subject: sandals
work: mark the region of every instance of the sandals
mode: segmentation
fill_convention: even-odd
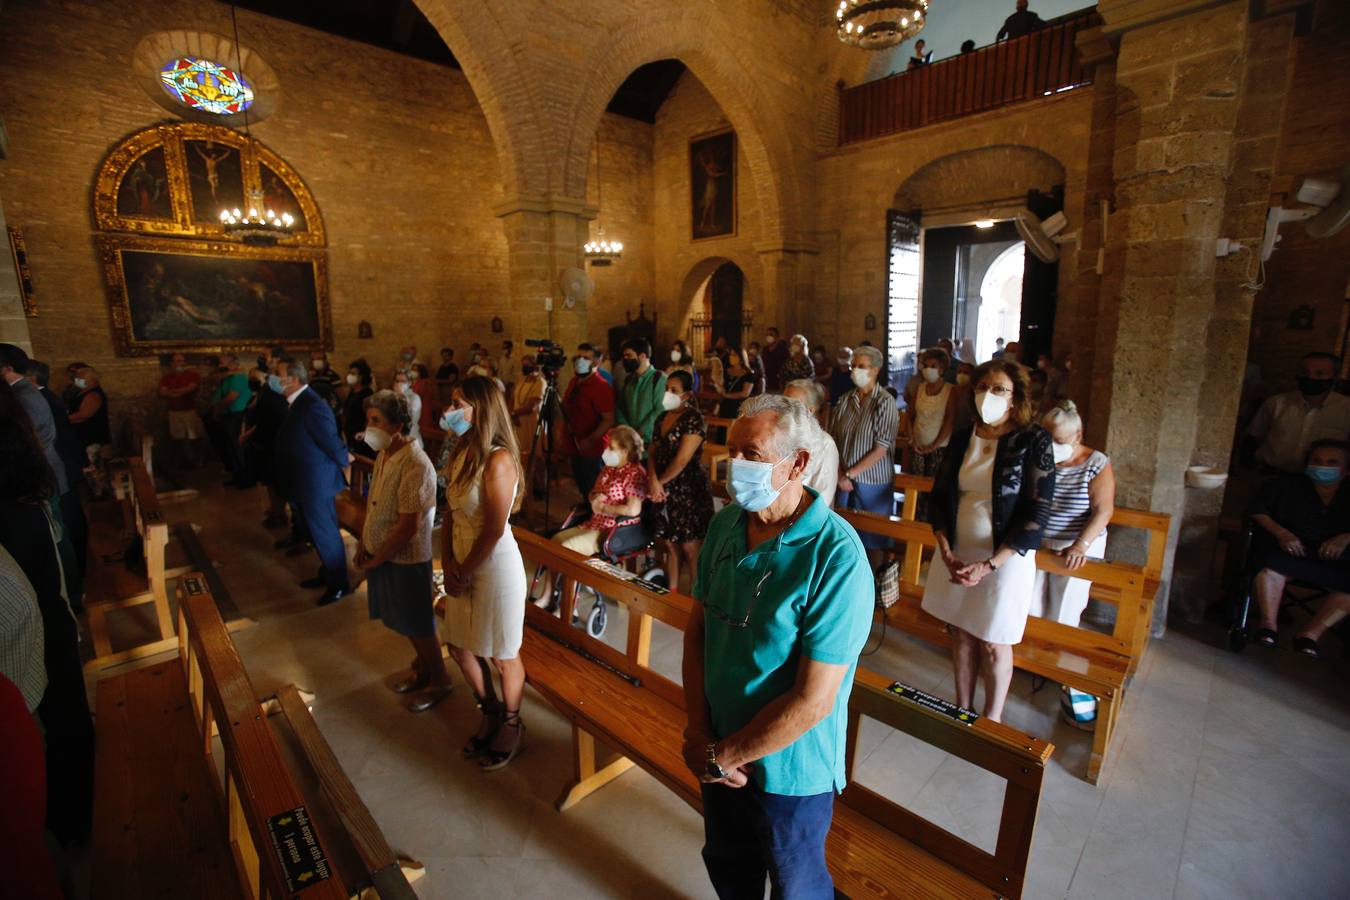
[[[490,708],[485,706],[482,698],[478,698],[477,706],[483,713],[483,717],[476,735],[470,739],[462,748],[461,752],[465,759],[477,758],[485,754],[488,750],[502,722],[502,708],[500,704],[494,703]]]
[[[438,687],[428,687],[414,700],[407,704],[407,708],[410,712],[419,713],[427,711],[433,708],[452,692],[453,684],[447,683]]]
[[[1267,628],[1261,628],[1256,630],[1253,636],[1254,642],[1263,646],[1275,648],[1278,644],[1278,634],[1275,630]]]
[[[501,724],[493,738],[492,744],[496,743],[498,739],[507,728],[514,728],[515,738],[512,746],[508,749],[494,749],[490,743],[486,749],[483,757],[478,764],[484,772],[497,770],[506,766],[523,750],[526,728],[522,722],[518,711],[505,710],[501,720]]]
[[[1296,636],[1293,642],[1293,650],[1299,653],[1314,658],[1321,658],[1319,643],[1314,639],[1306,636]]]

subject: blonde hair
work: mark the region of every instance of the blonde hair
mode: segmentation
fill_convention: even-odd
[[[626,452],[628,463],[640,462],[644,448],[644,440],[636,430],[626,425],[619,425],[610,429],[606,434],[607,443],[612,446],[616,445]]]
[[[87,387],[101,386],[101,379],[97,370],[91,366],[84,366],[76,370],[75,376],[86,379]]]
[[[449,484],[462,491],[467,489],[481,477],[493,452],[499,449],[508,450],[517,472],[517,488],[512,506],[512,513],[518,511],[523,501],[524,473],[521,465],[519,447],[504,396],[493,380],[479,375],[464,380],[456,389],[472,409],[472,427],[457,443],[447,464],[446,473]]]

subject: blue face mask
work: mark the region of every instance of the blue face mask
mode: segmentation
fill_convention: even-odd
[[[453,408],[445,411],[440,421],[440,426],[442,430],[450,432],[458,436],[462,436],[470,429],[471,425],[465,418],[465,410],[457,408]]]
[[[1340,480],[1342,472],[1341,468],[1336,466],[1320,466],[1308,465],[1305,469],[1305,473],[1314,483],[1326,485],[1335,483]]]
[[[729,461],[728,488],[734,500],[744,509],[749,512],[761,511],[771,505],[780,495],[782,488],[776,488],[772,486],[774,468],[789,457],[785,457],[775,463],[761,462],[742,459],[733,459]]]
[[[269,374],[267,378],[267,386],[273,391],[279,394],[284,394],[284,388],[278,375],[274,374]]]

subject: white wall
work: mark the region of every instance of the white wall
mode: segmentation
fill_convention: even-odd
[[[922,39],[926,41],[925,51],[931,51],[935,60],[958,54],[962,41],[972,38],[978,47],[993,43],[996,35],[1006,17],[1015,11],[1015,0],[930,0],[929,21],[915,37],[888,51],[878,51],[865,80],[882,77],[893,72],[904,70],[913,52],[913,42]],[[1090,0],[1030,0],[1029,9],[1045,20],[1094,5]]]

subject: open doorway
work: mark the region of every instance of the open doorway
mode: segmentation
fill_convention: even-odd
[[[966,225],[924,229],[923,240],[921,338],[923,347],[932,347],[943,337],[952,339],[960,360],[977,363],[990,358],[1000,337],[1006,342],[1019,339],[1022,323],[1021,315],[1025,250],[1013,224],[1005,221],[984,225]]]

